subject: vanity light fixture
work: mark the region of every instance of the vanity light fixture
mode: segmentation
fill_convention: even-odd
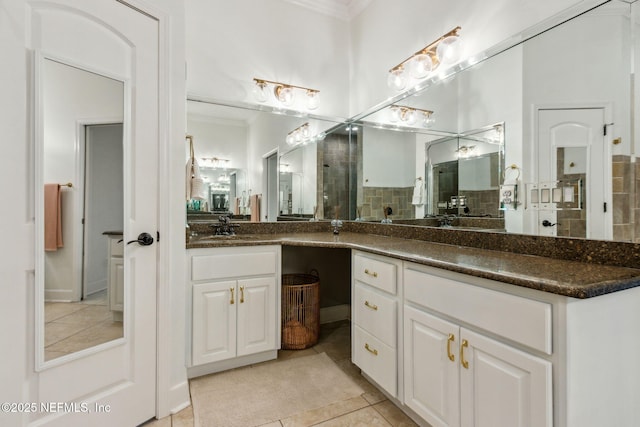
[[[394,123],[400,121],[413,126],[419,119],[423,127],[428,128],[432,126],[435,121],[433,117],[434,112],[430,110],[426,110],[412,107],[397,105],[393,105],[389,107],[389,120]]]
[[[203,162],[202,166],[205,167],[221,168],[225,168],[229,167],[230,160],[216,157],[202,157]]]
[[[457,152],[459,158],[468,158],[474,156],[474,154],[476,146],[474,145],[464,145],[459,147],[456,151],[456,154]]]
[[[426,77],[441,64],[453,64],[459,60],[461,52],[461,46],[459,32],[462,27],[458,26],[422,49],[416,52],[410,57],[400,63],[389,70],[387,82],[390,87],[397,90],[403,90],[406,86],[408,80],[406,67],[411,75],[414,79],[422,79]]]
[[[308,122],[295,129],[288,133],[286,139],[286,143],[291,146],[295,146],[300,144],[304,142],[309,142],[311,139],[310,130],[310,126]]]
[[[269,91],[272,86],[272,88],[275,99],[285,106],[290,108],[294,104],[296,96],[296,91],[304,91],[306,99],[306,108],[309,110],[314,110],[318,108],[319,104],[319,90],[288,84],[262,79],[254,78],[255,85],[253,91],[256,100],[262,103],[267,101],[269,97]]]

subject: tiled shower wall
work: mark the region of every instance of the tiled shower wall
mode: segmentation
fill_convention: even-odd
[[[631,156],[621,155],[614,155],[612,161],[612,181],[613,203],[613,239],[617,241],[628,241],[637,243],[640,242],[640,163],[631,163]]]
[[[415,216],[414,207],[411,203],[414,187],[397,188],[383,187],[363,187],[363,200],[361,206],[361,218],[368,220],[380,220],[384,218],[383,207],[391,206],[392,210],[391,219],[413,219]]]
[[[349,135],[330,134],[321,142],[317,144],[317,194],[318,218],[333,219],[337,209],[339,213],[339,219],[346,219],[355,218],[355,197],[351,196],[355,188],[355,174],[357,157],[356,142],[355,137],[350,140]]]

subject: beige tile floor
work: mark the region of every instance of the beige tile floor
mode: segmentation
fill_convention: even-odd
[[[407,427],[417,425],[401,411],[360,374],[360,369],[350,362],[351,348],[350,324],[347,320],[330,324],[322,325],[318,344],[311,348],[299,351],[291,351],[283,350],[279,351],[278,361],[325,352],[336,364],[365,391],[361,396],[334,403],[326,407],[302,413],[268,424],[264,424],[259,427],[298,427],[317,426],[330,427],[363,426]],[[146,423],[143,427],[194,427],[193,408],[189,407],[174,415]]]
[[[71,303],[57,302],[45,302],[45,360],[49,360],[104,343],[123,336],[123,327],[122,322],[112,321],[112,313],[107,309],[106,290],[93,295],[83,301]]]

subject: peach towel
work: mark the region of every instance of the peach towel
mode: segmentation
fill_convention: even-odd
[[[251,222],[260,222],[260,208],[261,196],[260,194],[250,195],[250,204],[251,218]]]
[[[59,248],[63,247],[62,232],[61,188],[59,184],[45,184],[44,193],[44,243],[45,251],[55,251]]]

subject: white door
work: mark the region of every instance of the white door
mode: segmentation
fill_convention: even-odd
[[[565,177],[572,179],[579,178],[583,179],[583,189],[582,211],[560,210],[553,209],[561,204],[553,203],[553,189],[541,196],[536,227],[532,227],[541,235],[577,237],[583,237],[595,239],[611,239],[612,230],[607,221],[608,217],[606,203],[611,194],[611,185],[606,173],[610,155],[606,151],[604,141],[604,110],[600,108],[583,109],[544,109],[538,111],[538,143],[537,157],[538,165],[537,182],[552,189],[554,182]],[[551,202],[545,205],[551,209],[544,209],[543,198]]]
[[[459,371],[458,349],[459,342],[459,326],[411,307],[405,306],[404,333],[404,388],[405,404],[426,420],[434,427],[451,427],[460,425]]]
[[[238,356],[276,349],[275,341],[276,333],[275,329],[276,323],[276,281],[274,276],[261,278],[243,279],[238,281],[237,346],[237,352]]]
[[[157,238],[158,120],[158,22],[120,2],[109,0],[53,0],[48,2],[26,1],[29,34],[27,47],[39,53],[36,57],[36,96],[38,92],[40,62],[54,60],[81,70],[123,82],[124,92],[123,149],[124,213],[124,241],[136,240],[143,231]],[[30,414],[29,421],[35,425],[68,426],[134,426],[156,416],[156,273],[157,243],[143,246],[137,243],[125,245],[124,262],[124,337],[46,362],[42,346],[42,288],[35,307],[37,320],[36,355],[37,381],[33,382],[32,401],[67,403],[66,407]],[[42,125],[36,98],[36,139],[41,137]],[[37,197],[36,204],[36,220],[43,212]],[[42,267],[42,262],[37,260],[36,276]],[[39,171],[36,167],[36,182],[39,186]],[[36,239],[42,239],[41,233],[36,232]],[[36,166],[40,161],[36,150]]]
[[[465,329],[461,327],[461,369],[460,380],[461,426],[466,427],[551,427],[553,418],[551,362],[538,358]]]

